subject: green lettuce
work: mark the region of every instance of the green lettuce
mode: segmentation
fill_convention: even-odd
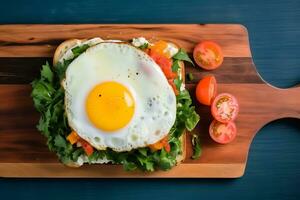
[[[41,115],[37,128],[47,139],[47,143],[49,150],[55,152],[61,161],[66,164],[76,162],[78,157],[85,154],[82,148],[75,145],[71,145],[66,138],[71,131],[67,121],[64,104],[64,91],[60,83],[65,76],[65,72],[68,66],[71,62],[89,47],[84,45],[71,49],[74,55],[72,59],[62,61],[58,63],[54,67],[50,66],[48,62],[42,66],[40,77],[32,82],[32,91],[31,95],[36,109]],[[111,149],[101,150],[95,150],[92,155],[88,156],[89,163],[101,159],[106,158],[116,164],[122,164],[125,170],[131,171],[138,169],[145,171],[153,171],[157,169],[167,170],[176,165],[176,157],[182,153],[180,137],[185,129],[192,130],[196,125],[199,120],[199,116],[195,113],[190,96],[187,90],[182,90],[177,97],[177,113],[176,120],[169,134],[170,153],[164,150],[153,151],[147,147],[132,150],[128,152],[116,152]],[[177,80],[178,88],[182,84],[182,80]],[[179,54],[177,60],[181,58],[187,59],[183,55]],[[177,72],[180,69],[176,68]]]

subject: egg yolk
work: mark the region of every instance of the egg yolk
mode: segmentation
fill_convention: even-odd
[[[129,123],[133,116],[135,108],[135,104],[134,99],[132,95],[128,89],[123,85],[116,82],[110,81],[108,82],[100,83],[93,88],[88,95],[86,101],[86,110],[88,117],[93,124],[98,128],[107,131],[114,131],[120,129],[124,127]]]

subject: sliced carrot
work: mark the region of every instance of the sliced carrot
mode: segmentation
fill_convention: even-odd
[[[72,145],[76,143],[80,138],[76,132],[74,131],[72,131],[67,137],[67,139]]]

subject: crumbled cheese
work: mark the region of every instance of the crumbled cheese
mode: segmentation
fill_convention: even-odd
[[[110,42],[115,43],[124,42],[120,40],[115,40],[109,39],[111,40],[104,40],[104,42]]]
[[[82,147],[82,144],[79,142],[77,142],[76,145],[78,147]]]
[[[176,53],[180,50],[178,48],[173,45],[169,43],[168,44],[165,50],[163,51],[167,53],[172,57],[176,54],[178,54]]]
[[[88,163],[88,157],[86,155],[82,155],[80,156],[79,156],[76,162],[79,166],[83,165],[84,163]],[[105,164],[113,161],[109,160],[105,157],[104,158],[92,161],[90,162],[93,164]]]
[[[83,42],[81,45],[88,44],[89,46],[93,46],[104,41],[104,40],[98,37],[94,38],[93,38]]]
[[[184,79],[182,77],[182,68],[181,67],[179,68],[177,73],[180,80]],[[185,85],[183,82],[180,87],[180,91],[186,90],[185,89]]]
[[[178,74],[180,80],[182,80],[182,75],[181,66],[178,70],[177,74]]]
[[[139,47],[145,44],[149,44],[149,42],[143,37],[137,37],[139,38],[134,38],[132,39],[132,43],[135,47]]]
[[[59,59],[59,62],[63,62],[64,60],[68,60],[72,58],[73,58],[73,51],[72,53],[71,49],[76,47],[79,45],[77,44],[73,46],[65,52],[63,56]]]
[[[72,59],[74,55],[73,54],[72,49],[79,46],[86,44],[90,45],[88,46],[93,46],[99,43],[103,42],[103,40],[101,38],[97,37],[95,38],[93,38],[89,40],[82,42],[79,40],[78,39],[77,44],[69,48],[65,53],[59,60],[59,62],[63,62],[61,61]]]
[[[185,90],[185,84],[183,82],[180,87],[180,91],[181,91]]]

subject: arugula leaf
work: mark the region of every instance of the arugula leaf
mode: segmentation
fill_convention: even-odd
[[[45,80],[46,80],[51,83],[53,80],[53,76],[54,78],[53,72],[51,70],[48,62],[46,62],[46,64],[42,66],[41,74],[41,78]]]
[[[194,66],[194,63],[193,62],[189,57],[187,53],[184,49],[180,48],[178,52],[172,57],[177,60],[181,60],[186,61],[190,63]]]
[[[192,159],[197,159],[201,156],[202,152],[198,135],[194,134],[192,136],[192,145],[194,150],[193,154]]]
[[[37,124],[37,129],[43,133],[46,137],[49,137],[50,135],[49,126],[51,118],[51,114],[50,110],[47,110],[44,115],[41,116],[39,122],[38,126]]]
[[[189,111],[190,113],[189,118],[188,116],[185,122],[185,125],[188,131],[192,131],[195,127],[199,121],[200,120],[200,116],[194,111],[194,107],[190,107],[190,111]]]
[[[180,68],[179,61],[180,60],[174,60],[173,64],[172,65],[172,71],[174,72],[178,72]]]
[[[194,106],[190,106],[192,105],[192,101],[188,91],[186,90],[182,90],[184,91],[180,91],[179,95],[177,95],[177,105],[178,103],[177,112],[177,120],[183,123],[184,123],[185,127],[189,131],[193,130],[199,121],[200,120],[200,116],[195,112],[195,108]]]
[[[148,171],[152,171],[150,172],[154,171],[154,162],[153,164],[152,160],[145,162],[145,170]]]
[[[182,84],[182,80],[181,80],[177,78],[178,79],[174,79],[174,83],[178,91],[180,91],[181,86]]]
[[[59,153],[57,153],[57,155],[61,161],[62,163],[67,164],[72,163],[72,160],[69,156],[63,155]]]
[[[142,49],[147,49],[149,45],[148,43],[144,43],[144,44],[138,47],[138,48],[144,50]]]
[[[142,167],[143,168],[147,171],[154,171],[154,164],[151,158],[151,155],[150,157],[138,155],[137,158],[137,159],[139,162],[139,163]]]
[[[147,157],[147,148],[139,148],[138,150],[140,154],[141,154],[146,157]]]
[[[176,157],[178,155],[182,154],[182,148],[181,141],[176,138],[177,139],[172,139],[175,137],[172,137],[169,141],[171,148],[170,154],[171,156]]]
[[[174,80],[174,83],[179,92],[179,93],[176,98],[177,100],[177,107],[176,120],[174,126],[174,130],[172,134],[176,136],[176,137],[180,137],[182,133],[185,128],[189,131],[192,131],[200,120],[200,116],[195,112],[195,108],[192,104],[192,100],[188,91],[186,90],[180,90],[181,85],[182,81],[179,76]],[[182,49],[180,49],[178,53],[173,56],[173,62],[172,71],[177,71],[177,74],[180,68],[179,64],[178,64],[180,60],[188,61],[194,65],[190,58],[188,56],[186,52]],[[200,144],[197,143],[197,145],[193,147],[195,152],[199,152]],[[189,74],[188,78],[193,79],[192,74]],[[195,159],[198,156],[194,156]]]
[[[51,121],[52,123],[56,123],[60,120],[59,119],[62,115],[64,111],[63,105],[64,106],[62,102],[64,101],[62,100],[61,100],[53,106]]]
[[[159,164],[160,169],[165,170],[171,169],[172,167],[173,166],[174,166],[176,162],[176,158],[171,159],[173,158],[172,157],[171,158],[164,149],[165,148],[163,148],[160,153],[160,157]]]
[[[72,159],[72,161],[76,162],[77,160],[80,155],[84,154],[84,150],[81,148],[79,148],[73,152],[71,157]]]
[[[129,171],[135,171],[133,170],[137,169],[137,165],[133,162],[129,162],[125,160],[124,161],[123,166],[124,170]]]
[[[88,160],[90,164],[92,161],[96,161],[96,160],[105,158],[106,154],[105,155],[105,151],[94,151],[93,154],[88,157]],[[79,149],[84,150],[82,148]]]
[[[173,164],[172,160],[167,159],[169,158],[163,157],[160,161],[159,166],[161,169],[165,171],[171,169],[171,168],[173,165]]]
[[[188,73],[187,76],[189,81],[192,81],[194,78],[192,73]]]
[[[58,62],[55,67],[55,70],[57,71],[55,71],[58,76],[59,81],[62,81],[65,76],[65,72],[69,64],[70,64],[68,60],[64,60],[63,62]],[[71,60],[73,60],[72,58]]]
[[[87,50],[90,46],[87,44],[83,44],[83,45],[72,48],[71,50],[74,56],[74,58],[78,57],[78,56]]]
[[[190,106],[192,102],[191,99],[189,92],[186,90],[184,90],[180,92],[178,96],[177,94],[177,102],[181,102],[181,103],[185,102],[189,102],[188,103]]]
[[[32,85],[33,89],[31,95],[33,99],[34,105],[39,112],[41,112],[46,110],[48,110],[44,107],[50,104],[52,100],[52,96],[55,94],[55,90],[52,85],[44,81],[38,80],[36,80],[32,82]]]
[[[56,135],[55,139],[54,140],[56,146],[62,148],[66,148],[67,146],[66,140],[60,135]]]

